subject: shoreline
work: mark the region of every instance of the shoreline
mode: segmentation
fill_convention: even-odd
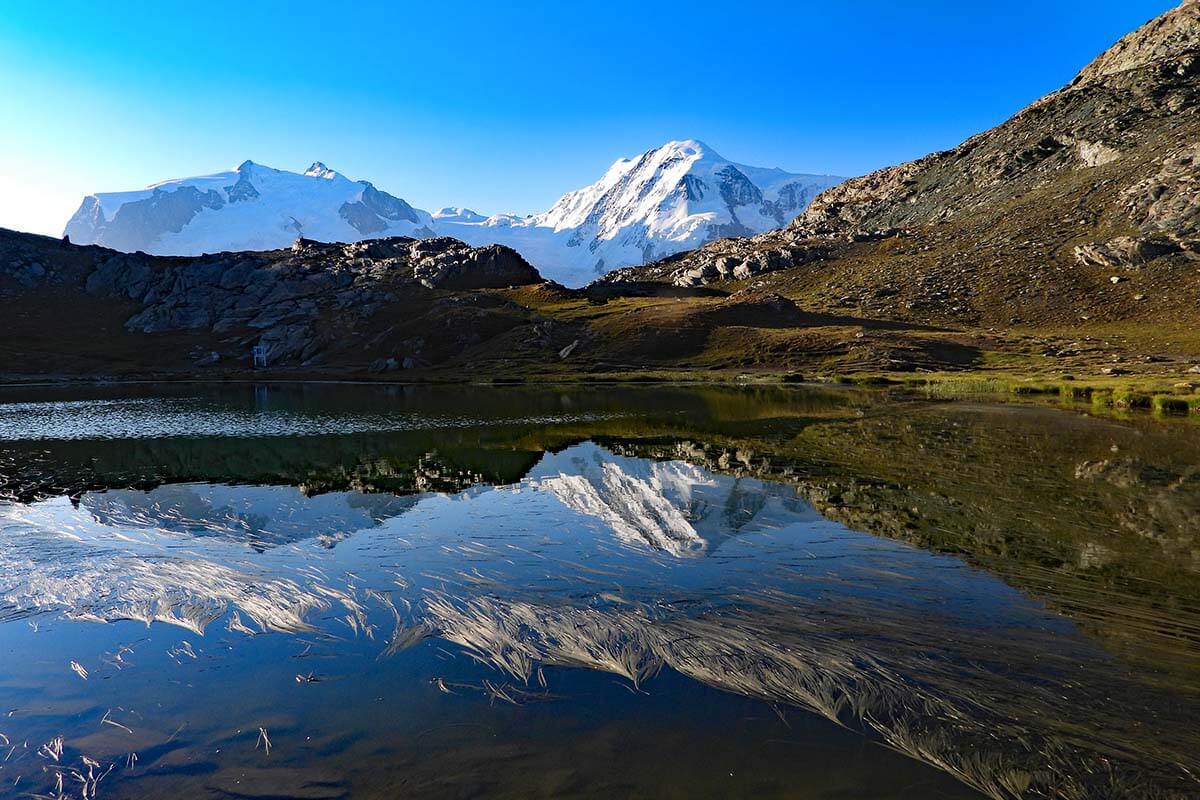
[[[648,370],[603,374],[555,374],[471,379],[456,376],[422,375],[406,380],[352,376],[339,377],[272,373],[227,375],[219,377],[168,374],[125,377],[67,375],[41,375],[11,381],[0,375],[0,393],[10,390],[178,385],[226,386],[275,384],[284,385],[493,388],[664,387],[844,388],[903,394],[906,398],[944,402],[964,400],[988,401],[1006,404],[1028,404],[1121,417],[1152,417],[1158,419],[1200,419],[1200,374],[1193,380],[1180,380],[1180,376],[1166,374],[1105,376],[1097,380],[981,370],[926,374],[869,372],[802,375],[795,373],[766,372],[760,373],[700,371],[669,372]]]

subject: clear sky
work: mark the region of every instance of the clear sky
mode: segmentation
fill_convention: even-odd
[[[543,211],[563,192],[595,181],[612,161],[678,138],[700,138],[729,160],[796,171],[854,175],[952,146],[1070,80],[1083,65],[1125,33],[1176,4],[1170,0],[797,0],[750,2],[471,2],[290,2],[6,0],[0,20],[0,226],[58,235],[85,193],[139,188],[160,180],[219,171],[247,160],[299,172],[316,159],[429,210],[461,204],[485,213]]]

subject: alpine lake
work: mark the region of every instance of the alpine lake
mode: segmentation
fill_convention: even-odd
[[[0,798],[80,798],[1073,798],[1200,797],[1200,425],[1143,415],[1120,418],[1031,403],[939,402],[911,394],[845,387],[228,385],[170,384],[0,390]]]

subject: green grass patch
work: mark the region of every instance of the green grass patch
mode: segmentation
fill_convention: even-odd
[[[929,381],[925,387],[926,394],[931,398],[950,399],[984,395],[1002,395],[1008,392],[1010,384],[1005,381],[993,378],[973,377],[949,378]]]
[[[1020,384],[1011,384],[1009,388],[1012,393],[1016,395],[1060,395],[1060,388],[1055,385],[1044,385],[1026,384],[1022,383]]]
[[[1153,396],[1149,394],[1127,389],[1118,389],[1113,391],[1111,398],[1111,406],[1123,409],[1148,409],[1152,407],[1153,403]]]
[[[1169,395],[1155,395],[1152,399],[1152,407],[1156,414],[1188,414],[1191,410],[1191,403],[1188,398]]]

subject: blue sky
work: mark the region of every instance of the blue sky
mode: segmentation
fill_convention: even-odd
[[[796,171],[854,175],[954,145],[1061,85],[1121,35],[1176,4],[1170,0],[974,0],[725,2],[481,3],[325,2],[96,2],[8,0],[0,17],[0,226],[58,235],[85,193],[138,188],[162,179],[219,171],[247,160],[298,171],[317,159],[353,178],[364,178],[424,209],[463,204],[486,213],[543,211],[564,191],[595,181],[612,161],[677,138],[700,138],[729,160]]]

